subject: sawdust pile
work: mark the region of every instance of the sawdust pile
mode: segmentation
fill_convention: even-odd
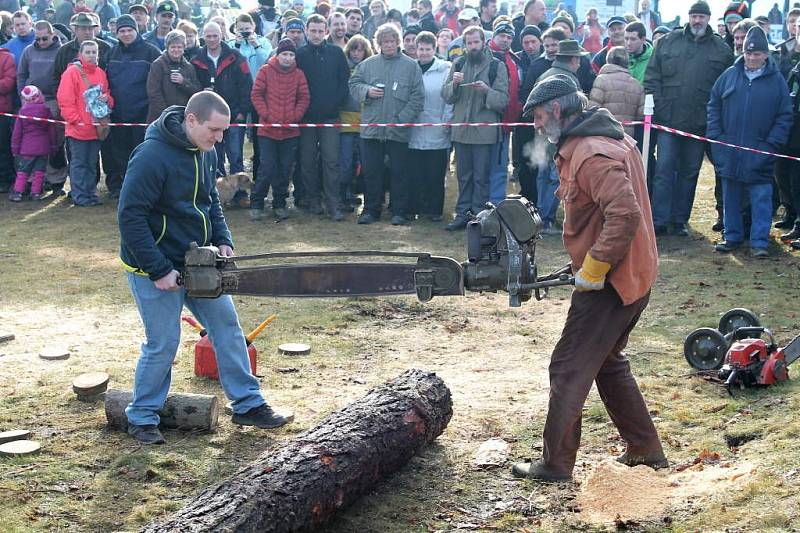
[[[606,460],[597,465],[583,482],[578,498],[582,521],[594,524],[606,524],[617,521],[644,521],[663,516],[673,508],[680,508],[688,503],[708,498],[749,482],[755,470],[755,466],[747,462],[735,465],[720,461],[717,453],[713,459],[701,455],[697,461],[675,469],[655,471],[645,466],[628,467],[613,460]]]
[[[582,490],[578,498],[584,520],[594,523],[611,522],[618,518],[624,521],[633,520],[643,520],[656,516],[665,511],[670,501],[670,482],[668,478],[645,466],[639,466],[631,468],[612,460],[601,462],[582,484]]]

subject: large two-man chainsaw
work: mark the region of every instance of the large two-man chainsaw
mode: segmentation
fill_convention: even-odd
[[[214,298],[224,293],[276,297],[358,297],[414,294],[422,301],[429,301],[435,296],[463,295],[465,291],[508,292],[510,306],[517,307],[532,297],[543,299],[549,287],[574,284],[569,265],[545,276],[538,276],[535,260],[536,241],[540,238],[542,222],[538,212],[527,199],[514,195],[478,214],[467,226],[467,261],[462,263],[450,258],[435,256],[428,253],[364,251],[332,252],[281,252],[222,258],[214,246],[200,247],[193,243],[186,254],[182,281],[189,297]],[[295,262],[312,259],[320,262]]]

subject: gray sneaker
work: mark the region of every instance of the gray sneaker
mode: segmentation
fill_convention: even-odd
[[[259,221],[263,219],[264,217],[264,211],[261,209],[250,209],[250,219],[254,221]]]
[[[244,413],[238,414],[233,414],[232,421],[235,424],[245,426],[255,426],[262,429],[273,429],[284,425],[291,421],[290,419],[274,412],[268,405],[265,404],[258,407],[253,408]]]
[[[165,440],[162,434],[156,425],[138,425],[128,424],[128,434],[134,437],[139,442],[143,444],[164,444]]]

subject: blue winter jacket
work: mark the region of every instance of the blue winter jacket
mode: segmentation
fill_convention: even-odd
[[[164,111],[158,119],[147,128],[145,139],[132,153],[119,200],[118,218],[121,240],[120,258],[128,271],[147,276],[155,282],[173,269],[180,270],[184,267],[184,255],[192,241],[202,245],[234,245],[222,211],[216,187],[216,175],[217,159],[214,151],[202,152],[189,141],[183,129],[185,107],[173,106]]]
[[[781,153],[788,139],[793,120],[789,90],[785,80],[772,59],[768,59],[762,75],[751,81],[744,75],[744,57],[739,57],[717,80],[713,86],[707,109],[707,136],[712,139],[775,153]],[[752,184],[772,182],[775,157],[712,144],[712,153],[717,173],[724,178]]]
[[[9,49],[14,58],[17,68],[23,52],[25,48],[34,43],[35,37],[33,29],[25,38],[17,36],[11,39],[1,47]]]
[[[107,59],[106,73],[108,78],[110,91],[114,99],[115,103],[112,113],[112,120],[118,122],[145,122],[147,117],[149,103],[146,86],[151,64],[156,59],[161,55],[158,49],[147,43],[139,36],[128,46],[120,42],[111,49]]]

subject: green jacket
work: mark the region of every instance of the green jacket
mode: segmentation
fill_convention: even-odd
[[[653,94],[655,102],[655,114],[654,118],[656,123],[694,134],[703,135],[706,129],[707,106],[711,89],[717,79],[733,62],[733,53],[723,40],[708,27],[704,35],[696,40],[691,33],[688,23],[684,28],[674,30],[659,41],[647,66],[644,85],[647,94]]]
[[[491,61],[496,61],[487,45],[480,62],[476,64],[466,61],[454,61],[442,90],[442,96],[447,103],[453,104],[453,122],[500,122],[508,102],[508,72],[503,63],[498,66],[493,84],[489,81],[489,66]],[[466,144],[494,144],[500,140],[499,127],[475,126],[451,127],[451,141]],[[463,85],[481,80],[490,87],[486,94],[472,88],[453,85],[453,75],[459,67],[464,75]]]
[[[357,101],[362,102],[361,123],[413,123],[423,109],[425,100],[424,86],[421,69],[416,61],[399,52],[389,59],[382,54],[377,54],[368,58],[357,65],[350,78],[349,87],[351,97]],[[360,138],[408,143],[410,134],[409,127],[361,127]],[[381,82],[385,86],[383,99],[372,99],[367,97],[368,89]]]
[[[629,73],[641,84],[644,84],[646,70],[650,59],[653,53],[654,47],[649,42],[645,42],[644,51],[638,55],[630,55]]]

